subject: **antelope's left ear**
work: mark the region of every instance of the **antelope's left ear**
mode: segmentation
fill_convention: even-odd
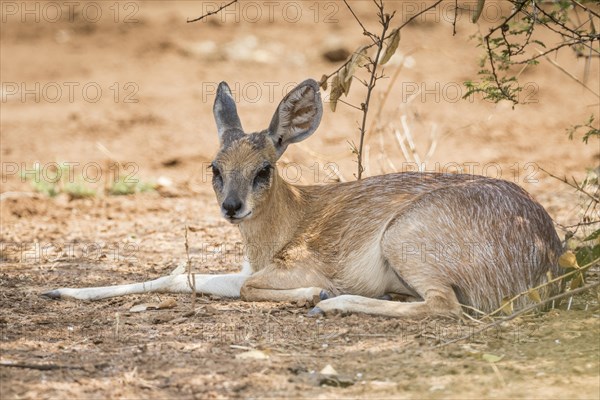
[[[213,107],[213,112],[217,128],[220,143],[222,147],[225,141],[226,132],[233,130],[243,133],[243,129],[238,115],[236,106],[230,89],[226,82],[221,82],[218,87],[217,93]]]
[[[283,154],[289,144],[298,142],[305,139],[315,132],[320,123],[322,115],[322,103],[320,95],[318,83],[312,79],[308,79],[301,83],[286,95],[279,105],[273,117],[269,127],[267,135],[273,143],[276,149],[278,158]]]

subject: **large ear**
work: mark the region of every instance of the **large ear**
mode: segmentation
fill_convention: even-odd
[[[226,82],[221,82],[218,87],[217,93],[213,107],[213,111],[220,141],[223,144],[224,134],[229,130],[243,131],[240,120],[238,116],[236,106],[230,89]]]
[[[267,134],[275,146],[277,152],[277,156],[280,157],[286,149],[289,144],[298,142],[303,140],[310,136],[317,128],[321,120],[322,114],[322,104],[320,96],[318,83],[315,80],[309,79],[300,84],[286,95],[279,105],[271,121]]]

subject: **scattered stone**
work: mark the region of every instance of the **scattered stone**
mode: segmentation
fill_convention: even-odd
[[[328,363],[320,372],[320,374],[325,375],[338,375],[337,371],[329,364]]]

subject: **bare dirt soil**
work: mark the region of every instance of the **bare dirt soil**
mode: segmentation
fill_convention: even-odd
[[[385,398],[600,398],[600,313],[595,293],[577,298],[570,309],[520,317],[462,342],[439,348],[435,346],[473,331],[479,323],[438,320],[410,321],[360,315],[331,315],[307,318],[308,305],[246,302],[198,296],[193,310],[190,295],[135,295],[95,302],[55,301],[39,297],[42,291],[58,287],[97,286],[147,280],[167,274],[186,259],[184,226],[197,227],[189,236],[190,255],[195,271],[206,273],[234,272],[240,267],[242,248],[237,230],[219,217],[206,166],[219,147],[211,111],[217,83],[226,79],[238,97],[243,126],[249,131],[265,129],[279,100],[294,83],[334,71],[339,64],[327,61],[322,54],[336,48],[354,49],[368,42],[341,2],[245,2],[227,14],[189,25],[186,21],[218,6],[216,2],[15,2],[3,1],[0,31],[2,199],[1,203],[0,318],[0,389],[2,398],[215,398],[236,397]],[[389,77],[402,68],[378,119],[383,127],[367,139],[368,175],[410,169],[389,127],[401,128],[400,117],[405,116],[422,160],[434,135],[435,149],[426,160],[428,170],[451,171],[468,166],[471,172],[512,180],[529,190],[561,227],[579,222],[582,199],[570,188],[547,175],[543,170],[580,179],[600,162],[599,142],[568,141],[565,129],[586,120],[597,108],[599,100],[546,60],[523,71],[519,79],[530,84],[522,95],[529,105],[492,104],[477,98],[461,100],[464,80],[475,78],[481,53],[471,35],[486,30],[502,3],[490,2],[480,26],[469,23],[468,13],[461,13],[456,36],[452,36],[450,0],[443,9],[426,14],[403,30],[399,52],[385,71]],[[288,180],[306,184],[331,180],[336,175],[352,180],[356,166],[347,141],[357,139],[358,111],[339,103],[335,114],[327,108],[320,128],[311,139],[289,148],[279,168]],[[73,182],[95,188],[96,196],[82,199],[34,194],[31,179],[48,184],[56,174],[55,162],[73,165]],[[163,182],[159,190],[125,196],[106,195],[103,190],[118,172],[143,182]],[[586,64],[564,48],[553,61],[582,78]],[[390,2],[399,24],[426,2]],[[175,308],[135,313],[129,311],[134,304],[175,300]],[[371,2],[355,2],[356,10],[369,27],[377,28]],[[589,67],[586,84],[598,92],[598,58]],[[390,81],[381,81],[373,106],[376,110]],[[358,104],[363,94],[355,81],[355,93],[346,100]],[[333,378],[319,374],[329,363],[339,374]],[[33,179],[34,162],[40,162],[41,175]]]

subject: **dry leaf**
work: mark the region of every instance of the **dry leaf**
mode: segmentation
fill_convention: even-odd
[[[259,350],[251,350],[246,352],[238,354],[234,357],[237,359],[247,359],[264,360],[269,359],[269,356],[265,353]]]
[[[510,297],[504,297],[502,300],[502,307],[501,309],[504,314],[509,315],[513,313],[513,302],[512,302]]]
[[[349,61],[340,70],[333,79],[331,83],[330,99],[330,106],[332,111],[335,112],[338,100],[342,94],[348,95],[353,77],[356,71],[356,68],[360,68],[368,63],[366,55],[368,49],[367,46],[361,46],[353,53]]]
[[[345,66],[346,72],[346,76],[353,77],[356,71],[356,68],[360,68],[364,66],[368,63],[368,59],[366,56],[368,50],[368,46],[361,46],[354,51],[351,57],[349,62]]]
[[[584,282],[583,275],[582,273],[577,273],[574,279],[571,281],[570,288],[572,290],[576,289],[582,286]]]
[[[336,75],[333,79],[331,84],[330,95],[330,106],[332,111],[335,112],[337,104],[337,102],[339,98],[343,92],[343,90],[340,84],[338,75]]]
[[[532,300],[538,303],[541,303],[541,297],[537,289],[530,289],[528,292],[528,297]]]
[[[351,63],[355,66],[360,68],[363,67],[369,63],[369,61],[367,57],[368,46],[365,45],[360,47],[354,52]]]
[[[176,300],[171,298],[165,300],[160,303],[145,303],[136,305],[130,308],[129,311],[134,313],[141,312],[149,310],[154,310],[167,309],[174,308],[177,304]]]
[[[347,96],[349,88],[352,78],[351,74],[348,78],[348,65],[345,66],[345,67],[341,69],[338,73],[338,77],[339,83],[342,89],[342,93],[346,94]]]
[[[347,95],[349,91],[353,77],[356,73],[356,69],[364,66],[368,63],[368,59],[366,56],[368,48],[367,46],[361,46],[353,53],[350,60],[344,67],[341,71],[340,78],[340,83],[344,90],[344,94]]]
[[[168,309],[176,307],[177,303],[177,302],[175,299],[171,298],[168,299],[167,299],[158,304],[157,308],[160,309]]]
[[[400,31],[397,27],[392,33],[387,42],[387,46],[383,55],[380,62],[380,65],[383,65],[389,61],[396,51],[399,44],[400,38]]]
[[[488,353],[484,353],[482,356],[482,358],[483,360],[491,363],[495,363],[498,362],[504,358],[504,355],[500,356]]]
[[[579,240],[572,238],[570,239],[568,239],[566,243],[566,248],[569,250],[575,250],[579,247],[581,243]]]
[[[477,6],[474,14],[472,20],[473,23],[476,23],[480,17],[483,9],[484,7],[485,0],[478,0]]]
[[[578,266],[576,257],[574,253],[570,251],[567,251],[561,255],[558,260],[558,263],[560,267],[567,269],[579,269],[579,266]]]
[[[320,80],[319,85],[324,91],[326,91],[328,86],[328,77],[327,75],[323,75]]]

